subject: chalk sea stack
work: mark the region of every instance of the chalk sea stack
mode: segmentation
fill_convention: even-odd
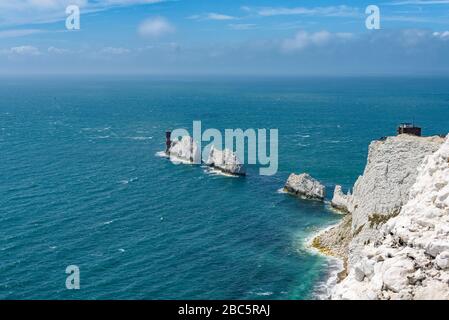
[[[317,200],[324,200],[325,194],[325,187],[317,180],[313,178],[307,173],[303,173],[299,175],[292,173],[289,177],[284,187],[285,191],[298,196],[306,199]]]
[[[245,176],[246,174],[245,169],[243,165],[235,153],[228,149],[219,150],[212,146],[206,164],[211,167],[219,170],[227,174],[241,176]]]
[[[350,193],[346,194],[343,193],[342,188],[340,185],[336,185],[334,191],[333,197],[331,201],[331,206],[335,209],[343,213],[347,213],[349,212],[348,207],[351,195]]]
[[[177,161],[195,164],[201,164],[201,154],[198,146],[196,142],[189,136],[184,136],[179,140],[174,140],[170,142],[170,147],[168,147],[166,152],[172,161]]]

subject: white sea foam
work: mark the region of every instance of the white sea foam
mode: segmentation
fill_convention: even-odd
[[[165,151],[158,151],[160,152],[156,152],[155,156],[159,157],[166,158],[170,159],[171,162],[175,164],[195,164],[187,160],[177,157],[172,154],[169,156],[167,155]]]
[[[319,300],[330,299],[331,291],[337,283],[338,279],[338,274],[344,270],[344,265],[341,259],[324,254],[312,246],[313,239],[326,232],[332,228],[338,225],[340,223],[336,223],[323,228],[319,231],[308,236],[304,241],[304,247],[308,250],[314,254],[320,255],[326,258],[327,264],[326,268],[327,272],[326,276],[320,281],[316,284],[313,293],[313,297]]]
[[[334,288],[337,283],[338,279],[338,274],[344,270],[343,262],[339,259],[330,256],[326,256],[327,260],[327,275],[323,278],[326,280],[319,281],[315,286],[313,293],[313,297],[319,300],[326,300],[330,299],[332,289]]]
[[[129,137],[125,137],[128,139],[140,141],[150,140],[154,138],[151,136],[131,136]]]
[[[221,171],[221,170],[210,167],[204,167],[204,172],[207,174],[214,175],[218,175],[228,177],[237,178],[240,176],[232,174]]]
[[[256,292],[255,294],[258,296],[269,296],[273,295],[273,292],[268,291],[266,292]]]
[[[280,194],[287,194],[288,192],[283,189],[285,188],[281,188],[276,191],[276,192]]]
[[[155,155],[155,156],[165,158],[169,158],[169,157],[166,153],[165,151],[158,151],[160,152],[156,152]]]
[[[124,184],[125,185],[138,180],[138,177],[134,177],[126,180],[123,180],[119,181],[120,184]]]

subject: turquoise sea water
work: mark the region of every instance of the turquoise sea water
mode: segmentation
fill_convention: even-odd
[[[325,183],[330,192],[337,182],[347,189],[364,169],[369,141],[393,133],[398,122],[414,120],[422,126],[425,134],[449,132],[449,79],[376,78],[238,79],[157,80],[144,78],[28,79],[0,79],[0,299],[304,299],[313,297],[314,288],[326,278],[328,262],[323,257],[312,254],[303,247],[304,240],[319,229],[338,221],[339,217],[320,203],[301,200],[277,192],[291,172],[308,172]],[[247,178],[239,179],[207,174],[203,168],[195,166],[176,166],[154,154],[164,149],[164,129],[183,127],[191,130],[192,120],[201,120],[204,128],[279,128],[279,172],[274,176],[260,176],[256,167],[249,167]],[[65,267],[76,264],[81,270],[81,289],[73,292],[65,289]]]

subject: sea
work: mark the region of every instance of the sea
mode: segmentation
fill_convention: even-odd
[[[19,76],[0,79],[0,299],[316,299],[335,267],[332,261],[308,248],[308,242],[315,233],[338,222],[342,216],[329,209],[328,202],[337,183],[347,191],[364,171],[370,141],[395,134],[398,123],[411,121],[423,128],[423,135],[444,134],[449,131],[449,79],[434,77],[321,77],[298,78],[268,77],[191,77],[101,76]],[[165,148],[166,129],[184,128],[191,131],[193,121],[201,121],[203,129],[279,129],[279,167],[276,175],[260,176],[257,165],[247,165],[247,177],[236,178],[211,173],[200,165],[175,165],[157,154]],[[327,187],[326,202],[303,200],[280,191],[289,174],[308,172]],[[79,267],[79,289],[69,290],[66,285],[68,265]]]

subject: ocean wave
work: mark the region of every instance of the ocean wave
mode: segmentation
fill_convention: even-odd
[[[109,127],[105,127],[93,128],[89,127],[81,128],[81,131],[89,131],[102,132],[107,131],[111,129],[111,127],[107,126]]]
[[[125,137],[128,139],[140,141],[150,140],[154,138],[151,136],[145,137],[147,136],[131,136],[129,137]]]
[[[329,300],[333,289],[338,281],[338,276],[340,272],[344,270],[343,262],[339,259],[331,257],[327,257],[327,273],[323,280],[319,281],[315,286],[314,291],[313,289],[312,295],[315,299],[322,300]]]
[[[209,167],[205,167],[204,170],[205,173],[207,174],[214,175],[218,175],[227,177],[238,178],[238,175],[229,174],[217,169]]]
[[[164,158],[169,158],[167,154],[166,155],[165,151],[159,151],[155,153],[155,157],[156,156]]]
[[[124,184],[125,185],[138,180],[138,177],[135,177],[131,178],[127,180],[123,180],[119,181],[120,184]]]
[[[285,188],[281,188],[276,191],[276,192],[280,194],[288,194],[288,192],[283,189]]]
[[[270,296],[274,294],[273,292],[269,291],[250,291],[247,293],[251,295],[262,296]]]
[[[326,276],[316,284],[312,293],[314,298],[320,300],[326,300],[330,298],[331,292],[333,288],[338,282],[338,276],[344,269],[344,265],[341,259],[324,254],[312,246],[313,239],[339,224],[339,221],[338,223],[330,225],[322,229],[318,232],[311,235],[304,240],[303,247],[314,254],[320,255],[326,258],[327,264],[326,268],[327,270]]]
[[[269,296],[273,295],[273,292],[268,291],[266,292],[255,292],[254,294],[258,296]]]
[[[164,151],[160,151],[155,153],[155,156],[164,158],[168,158],[173,164],[185,164],[194,165],[194,163],[184,159],[176,157],[173,155],[168,156]]]

